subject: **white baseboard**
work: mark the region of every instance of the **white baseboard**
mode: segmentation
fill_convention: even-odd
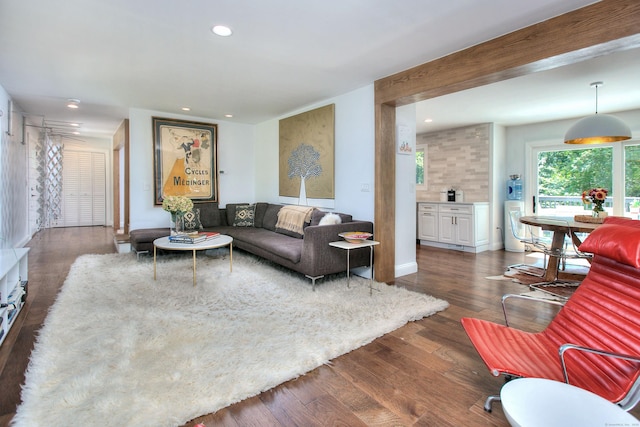
[[[418,267],[417,262],[411,262],[409,263],[403,264],[395,266],[395,278],[415,273],[418,271]]]

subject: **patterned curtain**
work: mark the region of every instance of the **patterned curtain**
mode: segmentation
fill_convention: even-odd
[[[63,145],[58,136],[57,141],[44,131],[42,134],[43,150],[37,150],[44,155],[43,164],[42,166],[44,171],[42,175],[44,192],[41,196],[43,200],[43,217],[41,222],[45,228],[50,228],[56,226],[61,213],[63,174]]]

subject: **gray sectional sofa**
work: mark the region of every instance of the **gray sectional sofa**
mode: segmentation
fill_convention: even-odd
[[[314,288],[317,279],[329,274],[346,272],[346,251],[341,249],[329,246],[330,242],[342,240],[340,233],[352,231],[373,232],[373,222],[367,221],[353,220],[351,215],[338,213],[342,222],[338,224],[319,225],[321,219],[328,213],[317,209],[313,210],[309,223],[306,223],[302,234],[276,228],[278,213],[284,205],[260,202],[254,204],[227,204],[225,208],[219,208],[217,204],[209,203],[194,204],[194,210],[198,215],[202,230],[219,232],[233,237],[233,246],[261,257],[302,274],[311,279]],[[131,235],[132,248],[137,252],[151,250],[153,239],[168,234],[168,229],[154,229],[152,230],[132,230]],[[350,251],[350,268],[368,266],[370,251],[367,247]],[[248,205],[253,207],[253,219],[238,220],[236,213]]]

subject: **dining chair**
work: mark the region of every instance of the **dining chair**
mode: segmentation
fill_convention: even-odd
[[[542,277],[544,277],[546,273],[547,264],[547,256],[552,253],[554,253],[551,248],[551,240],[544,237],[530,226],[519,221],[523,213],[519,210],[510,210],[509,214],[511,229],[513,236],[518,240],[524,244],[526,248],[531,251],[540,252],[544,254],[542,273],[541,275],[535,274],[530,270],[525,269],[521,270],[526,274]],[[511,268],[515,266],[510,266]]]

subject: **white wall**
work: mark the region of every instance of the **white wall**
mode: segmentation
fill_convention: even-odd
[[[245,201],[249,202],[255,200],[255,180],[254,126],[213,120],[205,118],[172,114],[157,111],[138,109],[129,109],[130,133],[130,229],[165,227],[169,226],[169,214],[160,207],[155,205],[153,173],[154,169],[154,148],[152,122],[152,117],[172,118],[207,123],[218,124],[218,168],[221,173],[219,179],[219,202],[222,207],[230,202]]]
[[[500,125],[492,124],[491,128],[490,147],[489,187],[490,219],[490,233],[489,250],[498,250],[504,248],[504,234],[506,229],[504,221],[504,203],[506,199],[506,184],[509,174],[506,173],[507,168],[506,157],[506,128]]]
[[[395,278],[417,272],[416,251],[416,164],[415,149],[411,155],[396,154],[396,193],[395,210],[396,214],[395,223]],[[400,126],[408,128],[408,134],[412,138],[411,142],[415,148],[416,140],[416,110],[415,103],[396,108],[396,129]]]
[[[374,211],[374,94],[373,84],[365,87],[285,114],[275,119],[258,124],[255,128],[255,178],[256,200],[277,203],[281,201],[279,194],[279,164],[278,160],[279,146],[279,120],[307,111],[330,104],[335,104],[335,197],[333,209],[326,209],[350,214],[356,219],[373,221]],[[368,185],[368,191],[362,190]]]
[[[2,182],[0,189],[0,248],[23,247],[30,238],[28,219],[28,168],[27,145],[23,145],[21,109],[18,105],[13,104],[13,136],[7,135],[9,113],[8,109],[9,95],[0,85],[0,110],[3,114],[0,118],[0,171]]]

